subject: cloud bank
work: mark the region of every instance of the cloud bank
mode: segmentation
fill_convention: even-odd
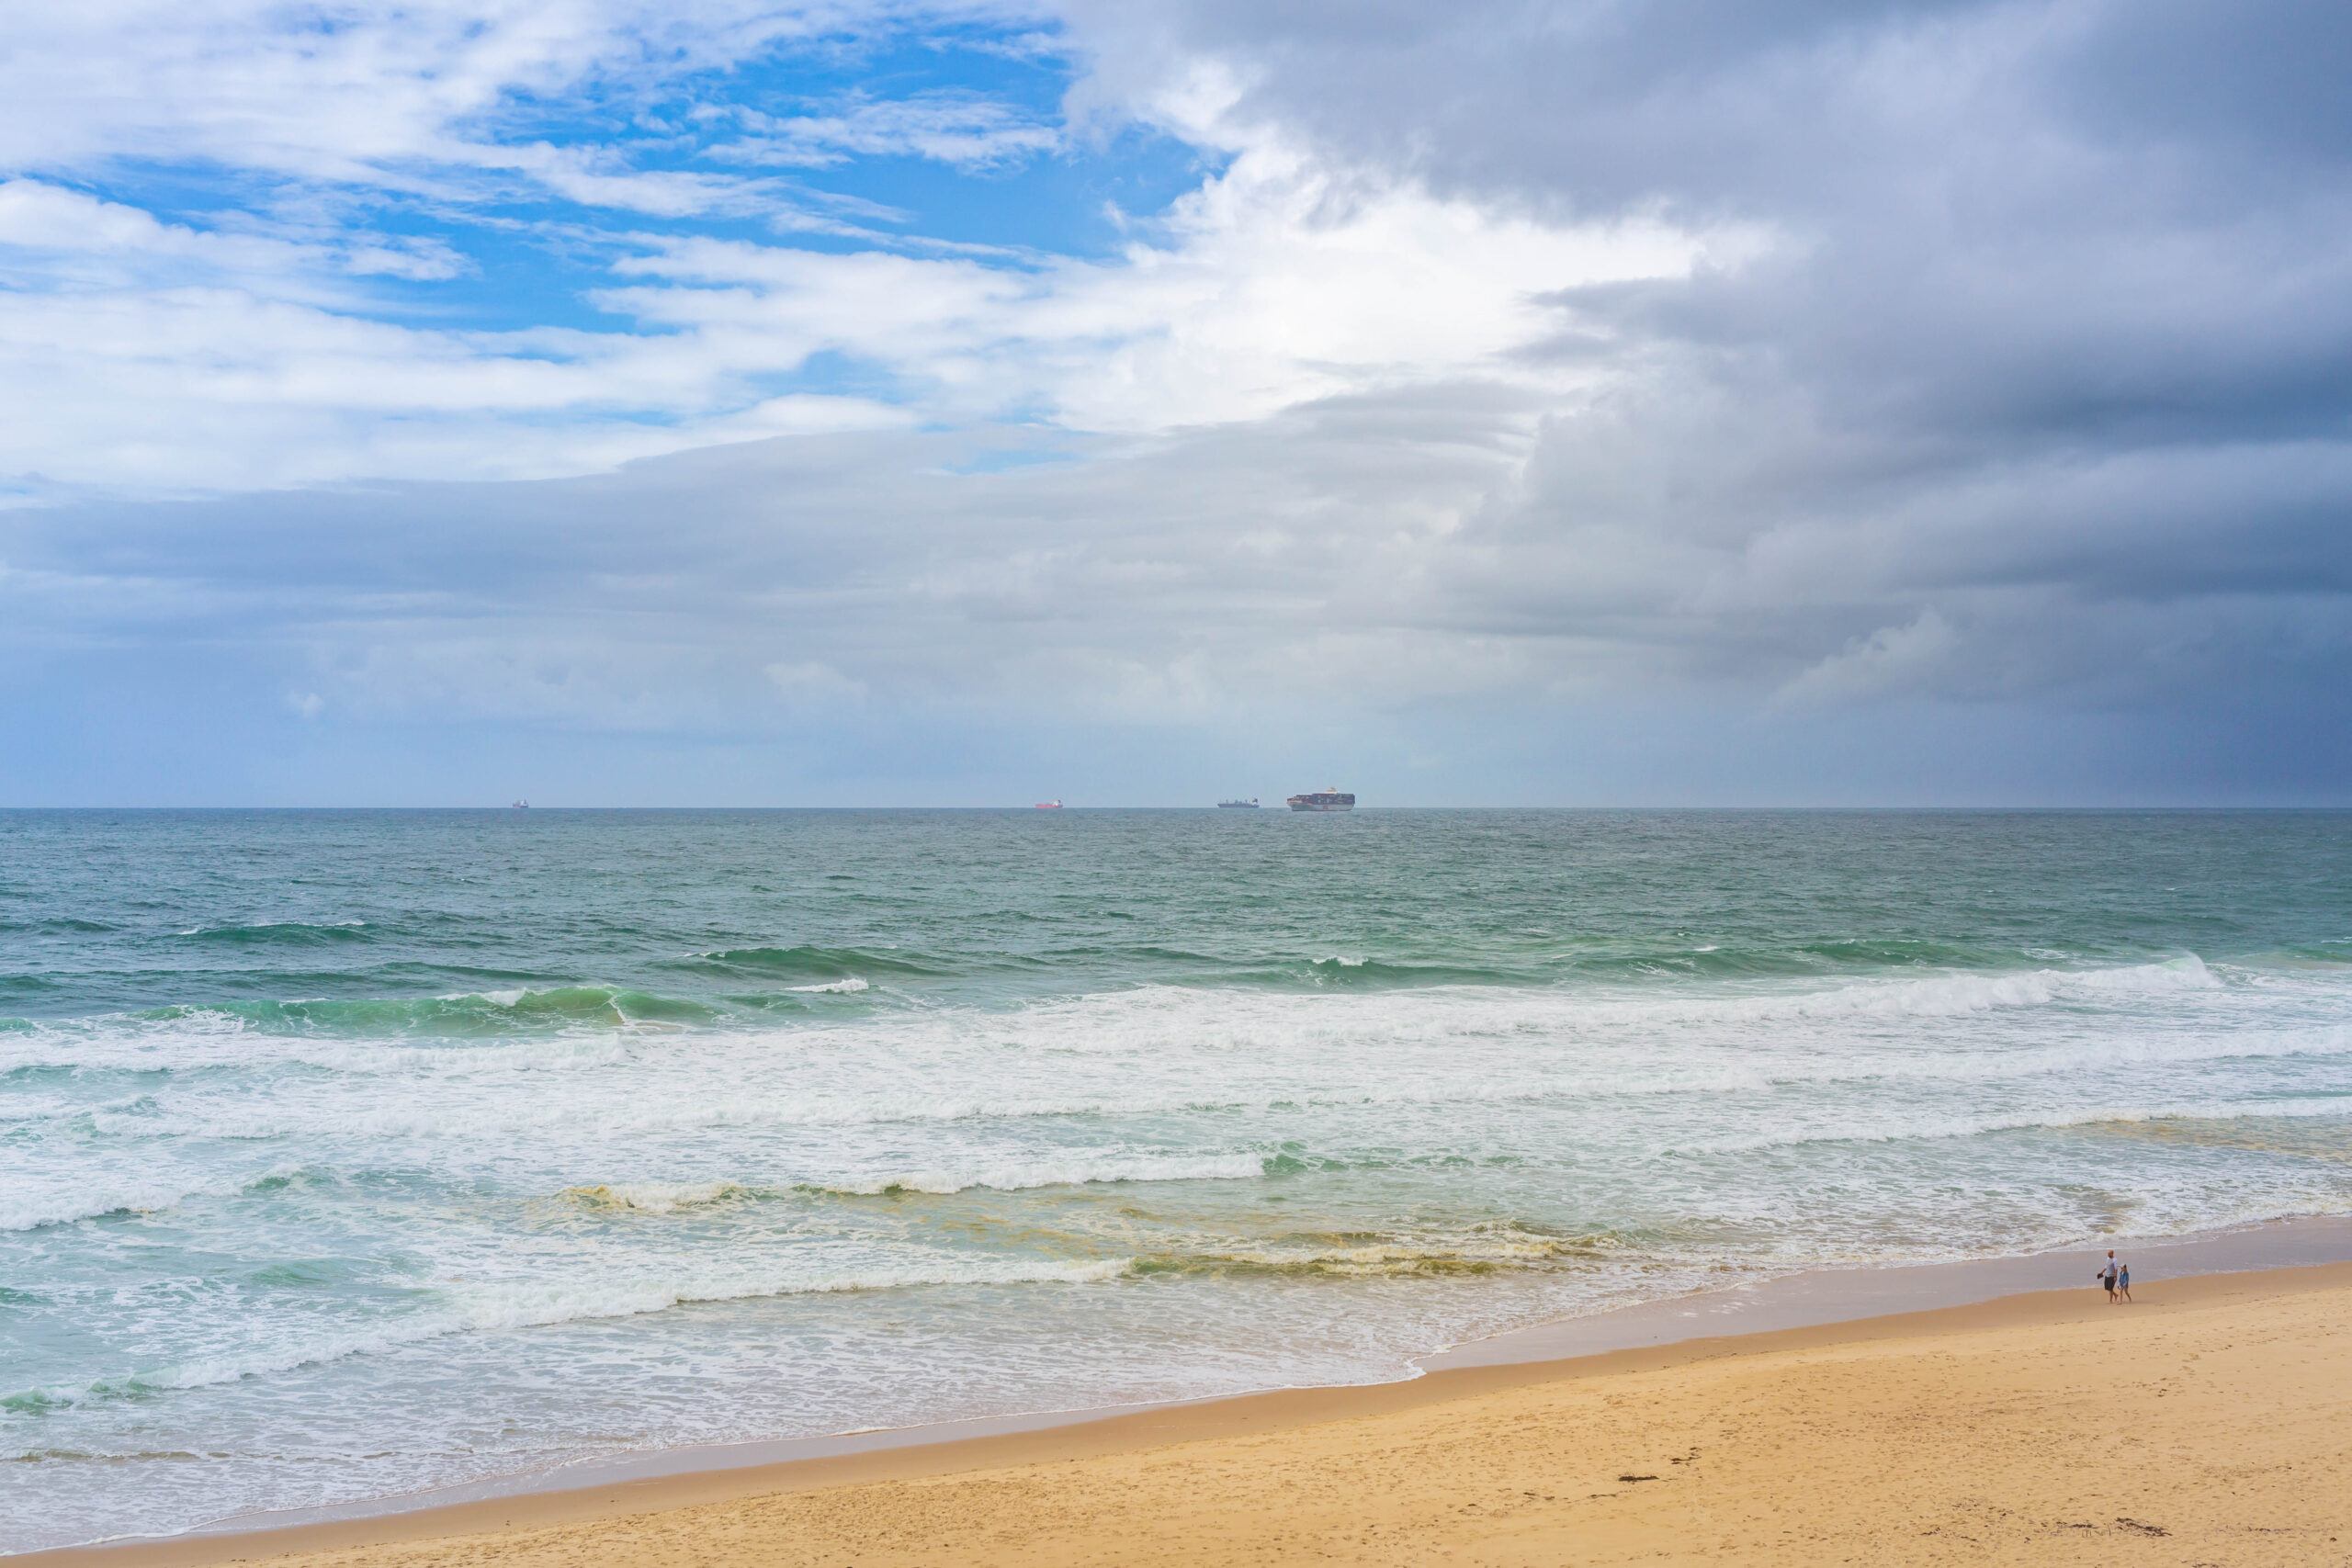
[[[455,10],[358,10],[306,36],[277,7],[118,8],[51,22],[5,69],[47,85],[0,116],[0,383],[16,509],[0,513],[0,653],[17,713],[71,739],[0,776],[17,798],[226,796],[447,798],[543,764],[605,799],[979,799],[1042,795],[1167,801],[1338,769],[1420,800],[2345,800],[2352,470],[2352,24],[2320,7],[2091,4],[1717,6],[1685,4],[946,8],[510,5],[474,28]],[[129,735],[198,701],[220,722],[174,770],[133,761]],[[76,73],[109,39],[136,41],[119,83]]]

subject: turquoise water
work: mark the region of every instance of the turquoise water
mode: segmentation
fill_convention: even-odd
[[[353,1501],[638,1450],[1401,1374],[1416,1352],[1524,1323],[1823,1263],[1965,1257],[2352,1209],[2352,814],[1760,814],[1544,812],[507,812],[0,813],[0,1551],[183,1528],[246,1511]]]

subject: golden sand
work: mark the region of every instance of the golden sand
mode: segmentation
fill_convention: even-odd
[[[313,1568],[855,1565],[1430,1563],[1527,1565],[1651,1563],[2352,1564],[2352,1265],[2143,1285],[2137,1305],[2109,1308],[2093,1290],[1573,1362],[1465,1371],[1381,1389],[1311,1391],[1148,1413],[1079,1427],[747,1472],[719,1472],[297,1531],[52,1557],[129,1567],[271,1557]]]

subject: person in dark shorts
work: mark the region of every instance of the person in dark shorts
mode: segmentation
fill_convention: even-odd
[[[2098,1277],[2105,1288],[2109,1304],[2113,1304],[2117,1299],[2117,1291],[2119,1273],[2119,1267],[2113,1249],[2109,1249],[2105,1263]]]

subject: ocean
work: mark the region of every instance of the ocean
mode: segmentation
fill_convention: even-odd
[[[2329,813],[1763,813],[1555,811],[534,811],[0,812],[0,1551],[184,1529],[258,1510],[327,1506],[659,1449],[1408,1375],[1415,1354],[1522,1325],[1819,1267],[1957,1259],[2352,1212],[2352,814]]]

